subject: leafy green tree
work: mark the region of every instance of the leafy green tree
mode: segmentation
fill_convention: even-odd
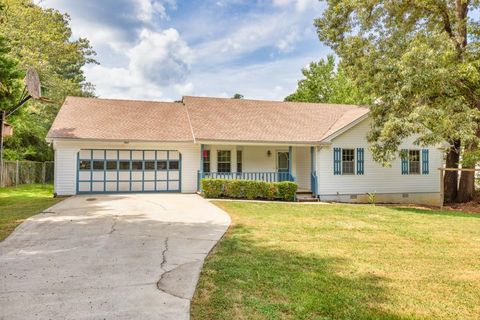
[[[371,108],[373,124],[369,137],[375,160],[388,165],[399,153],[399,145],[403,139],[414,134],[419,134],[418,145],[424,145],[446,141],[451,145],[447,153],[446,167],[458,167],[461,151],[465,150],[462,167],[473,167],[476,162],[480,115],[480,29],[479,22],[468,17],[468,12],[478,8],[480,0],[421,0],[417,1],[403,0],[398,1],[362,0],[327,0],[327,8],[321,17],[315,21],[320,40],[330,46],[341,59],[341,66],[356,85],[361,85],[369,95],[375,98]],[[471,199],[474,187],[473,173],[461,173],[459,190],[457,194],[458,172],[447,172],[445,180],[446,200],[466,201]]]
[[[47,104],[36,101],[32,101],[15,113],[9,120],[15,127],[15,135],[6,139],[5,144],[6,148],[5,155],[7,159],[51,160],[53,156],[51,148],[45,141],[46,134],[62,103],[67,95],[84,96],[93,96],[93,86],[86,81],[82,67],[89,63],[97,63],[94,59],[95,54],[87,39],[72,40],[72,34],[69,24],[69,16],[52,9],[45,9],[28,0],[0,0],[4,7],[0,14],[1,32],[8,42],[11,49],[9,55],[18,61],[21,69],[25,70],[32,67],[38,71],[42,85],[42,94],[54,102]]]
[[[233,99],[243,99],[244,97],[243,95],[239,93],[235,93],[232,98]]]
[[[7,54],[10,54],[10,49],[7,44],[6,39],[0,36],[0,110],[8,111],[17,103],[21,94],[22,86],[22,80],[23,75],[18,66],[18,62]]]
[[[308,67],[302,69],[302,74],[306,77],[298,82],[297,90],[292,94],[286,97],[284,101],[314,102],[319,103],[350,104],[367,104],[369,100],[368,96],[362,92],[342,70],[337,70],[335,63],[335,59],[332,55],[328,55],[327,60],[322,59],[318,62],[311,62]]]

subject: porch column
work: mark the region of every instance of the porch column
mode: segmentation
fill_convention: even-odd
[[[289,176],[292,177],[292,153],[293,155],[292,150],[292,146],[289,146],[288,153],[288,168]]]
[[[315,197],[317,197],[317,193],[318,187],[317,183],[318,183],[316,172],[316,147],[312,146],[310,147],[311,167],[311,188],[313,193]]]
[[[231,161],[231,171],[232,173],[236,172],[237,158],[237,146],[235,145],[232,150]]]
[[[201,180],[203,177],[204,159],[203,155],[204,151],[204,144],[201,144],[200,147],[200,167],[198,171],[197,184],[197,191],[201,191]]]

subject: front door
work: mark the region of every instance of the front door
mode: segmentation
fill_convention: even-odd
[[[289,152],[285,152],[281,151],[283,152],[277,152],[277,163],[278,181],[288,181],[289,179],[289,163],[290,161],[289,156]]]

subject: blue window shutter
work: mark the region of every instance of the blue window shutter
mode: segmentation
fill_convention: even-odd
[[[341,173],[341,148],[334,148],[334,175],[340,175]]]
[[[401,171],[402,175],[407,175],[409,174],[408,165],[408,151],[407,149],[403,149],[401,152],[402,157],[401,160]]]
[[[427,149],[423,149],[422,152],[422,174],[425,174],[423,175],[429,174],[429,150]]]
[[[357,175],[363,175],[364,173],[364,148],[357,148]]]

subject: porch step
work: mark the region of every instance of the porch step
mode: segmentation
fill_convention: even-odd
[[[312,192],[297,192],[296,197],[297,202],[317,202],[320,200],[314,196]]]

